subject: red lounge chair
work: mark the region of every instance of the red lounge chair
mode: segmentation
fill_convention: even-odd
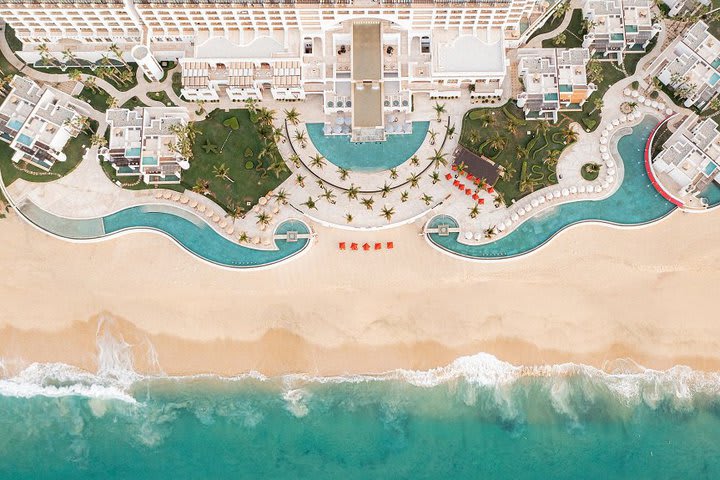
[[[374,245],[374,249],[377,250],[381,250],[382,248],[382,243],[375,243]]]
[[[362,246],[363,250],[368,251],[370,249],[370,245],[368,243],[364,243]]]
[[[467,194],[468,196],[472,194],[472,190],[470,189],[466,189],[465,192],[466,196]]]
[[[452,178],[452,174],[448,173],[445,176],[446,179],[449,180]]]
[[[457,165],[453,164],[451,168],[452,168],[453,171],[457,171],[458,169]]]
[[[340,242],[339,245],[339,249],[341,250],[345,250],[346,248],[346,243],[344,242]]]
[[[479,186],[481,184],[481,180],[479,179],[475,179],[474,184]]]
[[[392,249],[394,248],[394,244],[391,240],[390,242],[387,242],[386,245],[387,249]]]
[[[461,190],[464,190],[465,189],[465,185],[463,184],[459,184],[458,188]]]
[[[494,188],[492,186],[488,186],[486,190],[487,190],[488,193],[494,193]]]
[[[478,201],[479,204],[483,205],[485,203],[485,199],[481,198]]]
[[[460,182],[458,180],[454,180],[453,185],[454,186],[456,187],[460,185]]]
[[[352,243],[350,248],[352,249],[350,250],[358,250],[358,244],[356,243]]]
[[[480,197],[476,194],[474,194],[473,193],[472,198],[477,201],[479,198]]]
[[[471,174],[468,174],[467,177],[468,181],[474,181],[475,177]]]

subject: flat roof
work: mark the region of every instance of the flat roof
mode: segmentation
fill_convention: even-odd
[[[370,84],[364,85],[359,83],[353,85],[353,127],[366,128],[371,127],[382,127],[384,119],[382,103],[383,89],[381,84],[378,89],[373,89]],[[358,89],[357,86],[362,86],[362,89]]]
[[[380,22],[353,22],[352,37],[352,79],[357,81],[374,80],[380,80],[382,76],[381,28]]]
[[[498,165],[486,157],[475,153],[459,145],[454,152],[454,164],[458,165],[462,163],[466,164],[466,172],[471,173],[475,178],[485,179],[486,183],[490,185],[495,185],[499,177],[499,169]]]
[[[489,33],[482,39],[477,36],[466,35],[458,37],[451,43],[437,45],[436,65],[434,73],[460,73],[467,72],[490,73],[505,73],[505,49],[502,34],[498,37]]]

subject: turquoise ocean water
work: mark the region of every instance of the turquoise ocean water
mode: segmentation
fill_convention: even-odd
[[[311,379],[297,376],[267,379],[257,376],[229,379],[211,377],[150,379],[105,372],[91,376],[60,365],[34,365],[16,377],[0,380],[0,479],[320,479],[365,479],[369,478],[424,479],[720,479],[720,377],[679,367],[663,372],[640,370],[610,375],[588,367],[569,365],[530,369],[518,368],[482,354],[459,359],[448,367],[428,372],[396,372],[377,377]]]

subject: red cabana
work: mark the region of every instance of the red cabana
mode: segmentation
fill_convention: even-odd
[[[374,244],[374,249],[377,250],[381,250],[382,248],[382,243],[378,243],[380,242]]]
[[[467,176],[467,180],[470,181],[474,181],[475,179],[475,178],[472,174],[468,174]]]
[[[474,194],[473,193],[472,198],[477,201],[479,198],[480,197],[476,194]]]
[[[368,251],[370,249],[370,245],[368,243],[364,243],[362,246],[363,250]]]
[[[485,199],[484,198],[480,198],[478,201],[479,204],[483,205],[485,203]]]
[[[358,250],[358,244],[356,243],[352,243],[350,247],[352,251],[353,250]]]
[[[492,186],[488,186],[486,189],[487,192],[490,193],[494,193],[494,188]]]
[[[459,170],[458,169],[458,166],[454,164],[452,166],[452,170],[455,171]]]
[[[475,179],[474,184],[479,186],[481,184],[481,180],[479,179]]]
[[[449,180],[452,178],[452,174],[448,173],[445,176],[446,179]]]
[[[346,248],[346,243],[344,242],[340,242],[339,245],[339,249],[341,250],[345,250]]]
[[[391,241],[386,243],[386,248],[389,249],[393,249],[394,247],[394,243]]]
[[[456,187],[460,185],[460,182],[458,180],[454,180],[453,182],[453,186],[455,186]]]
[[[468,196],[472,194],[472,190],[470,189],[466,189],[465,192],[466,196],[467,194]]]

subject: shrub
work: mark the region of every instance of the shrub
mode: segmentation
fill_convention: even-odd
[[[657,99],[659,95],[659,93],[658,91],[654,91],[650,93],[650,98],[653,99]]]
[[[246,170],[250,170],[254,169],[254,162],[250,160],[249,160],[245,162],[245,166],[244,164]]]
[[[253,150],[249,147],[247,147],[244,152],[244,157],[246,158],[250,158],[254,156],[254,154]]]
[[[231,117],[223,121],[223,125],[235,130],[239,129],[239,123],[236,117]]]
[[[597,125],[597,121],[591,118],[587,117],[582,117],[582,122],[588,130],[593,130],[593,128]]]
[[[468,118],[471,120],[477,120],[483,116],[485,112],[482,112],[484,111],[477,109],[479,110],[475,110],[471,111],[468,115]]]
[[[631,85],[632,89],[638,89],[639,85],[639,83],[636,79],[636,81],[633,81]]]

